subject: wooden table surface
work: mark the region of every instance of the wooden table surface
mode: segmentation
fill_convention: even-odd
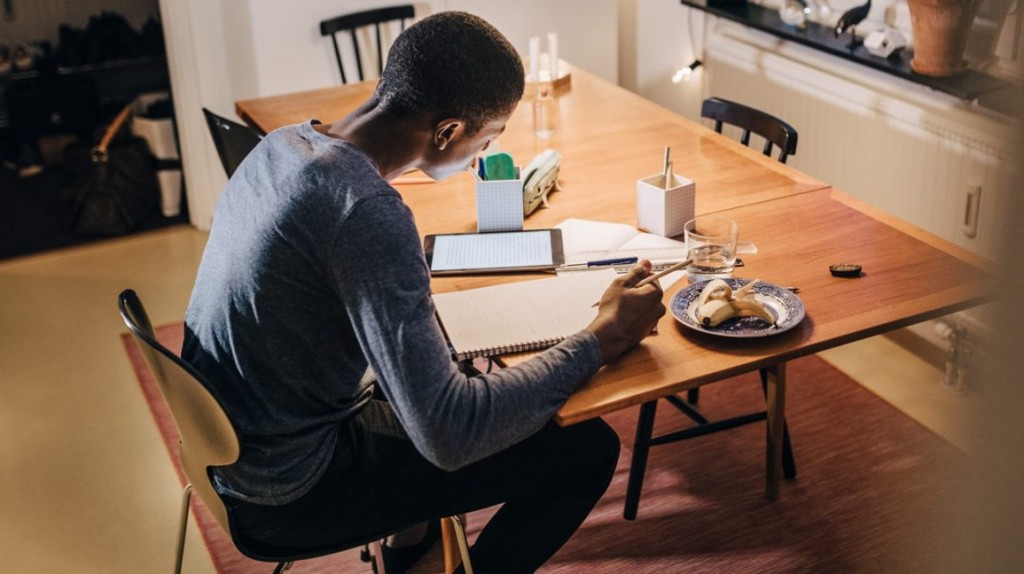
[[[658,333],[647,338],[638,348],[602,370],[573,394],[555,417],[560,424],[570,424],[758,368],[782,365],[788,360],[976,305],[988,296],[984,262],[964,250],[860,202],[826,184],[576,68],[569,87],[558,92],[560,119],[557,134],[546,141],[532,135],[531,100],[523,99],[498,144],[522,165],[549,146],[565,157],[559,179],[560,190],[550,194],[550,207],[538,210],[526,220],[526,228],[547,228],[570,217],[636,224],[635,180],[660,172],[664,147],[671,146],[675,172],[696,180],[696,213],[722,212],[740,223],[740,240],[753,242],[760,252],[742,257],[746,263],[736,275],[799,288],[808,315],[797,327],[783,334],[754,340],[726,339],[690,331],[668,314],[660,321]],[[373,82],[239,102],[236,110],[247,122],[265,131],[314,117],[329,123],[342,117],[372,93]],[[473,180],[467,173],[443,182],[396,186],[414,212],[421,234],[475,231],[476,219]],[[768,464],[769,497],[777,493],[780,425],[784,407],[784,379],[770,384],[769,428],[775,425]],[[482,275],[436,278],[432,287],[439,292],[540,277],[533,275]],[[828,265],[847,262],[862,264],[865,273],[858,279],[831,277]]]
[[[671,146],[675,172],[697,181],[697,213],[706,213],[828,187],[825,183],[784,165],[621,88],[575,68],[570,86],[556,92],[561,119],[555,136],[544,141],[532,135],[532,101],[528,98],[521,102],[498,141],[501,151],[511,152],[517,164],[525,166],[533,156],[551,146],[564,156],[559,179],[560,189],[549,196],[551,208],[538,210],[525,221],[528,228],[550,227],[567,218],[574,217],[635,224],[635,180],[661,171],[664,147]],[[330,123],[341,118],[369,96],[376,83],[364,82],[314,91],[237,102],[235,111],[249,124],[265,132],[281,126],[314,118]],[[468,173],[428,185],[396,186],[416,214],[421,234],[475,230],[476,220],[473,179]]]
[[[737,269],[736,276],[799,288],[799,296],[806,309],[806,318],[792,330],[767,338],[751,340],[727,339],[693,331],[678,323],[669,313],[660,321],[658,333],[647,338],[638,349],[605,368],[578,390],[558,412],[557,419],[562,425],[584,420],[669,394],[885,332],[982,303],[986,292],[978,268],[833,198],[833,190],[827,189],[729,210],[723,213],[739,223],[743,237],[757,245],[759,253],[743,256],[746,266]],[[829,264],[852,261],[863,266],[864,274],[858,278],[834,278],[828,271]],[[669,289],[668,299],[687,284],[683,281]]]

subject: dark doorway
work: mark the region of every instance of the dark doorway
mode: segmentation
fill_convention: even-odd
[[[43,0],[36,2],[6,0],[0,9],[0,33],[37,36],[0,41],[0,260],[108,238],[110,233],[78,233],[72,224],[76,198],[69,193],[72,170],[67,169],[65,151],[70,145],[88,149],[99,141],[110,122],[126,105],[133,105],[133,115],[143,118],[137,125],[166,125],[171,143],[151,152],[152,166],[163,186],[173,185],[181,200],[171,207],[159,205],[139,220],[133,232],[188,222],[173,129],[173,108],[169,98],[170,84],[157,1],[107,0],[82,4],[72,0]],[[137,130],[126,126],[117,137],[130,139]],[[152,110],[167,121],[146,117]],[[130,11],[131,21],[117,9]],[[88,9],[100,10],[95,14],[84,13]],[[177,179],[164,177],[176,172]]]

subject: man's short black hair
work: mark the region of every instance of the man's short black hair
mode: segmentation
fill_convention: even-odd
[[[512,45],[499,31],[479,17],[464,12],[448,11],[429,16],[419,21],[400,34],[391,48],[376,92],[387,112],[403,115],[427,111],[435,112],[445,117],[459,117],[465,121],[467,133],[475,133],[488,121],[503,113],[510,111],[521,98],[524,90],[524,71],[521,59]]]

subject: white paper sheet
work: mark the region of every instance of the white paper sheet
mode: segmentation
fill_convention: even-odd
[[[685,243],[669,238],[639,231],[630,225],[570,218],[554,226],[562,230],[563,246],[566,264],[577,264],[595,260],[624,257],[646,258],[657,264],[661,262],[676,262],[685,259],[687,254]]]

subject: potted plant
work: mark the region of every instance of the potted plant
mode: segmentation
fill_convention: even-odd
[[[981,0],[907,0],[910,13],[914,45],[914,55],[909,65],[915,73],[931,76],[947,76],[955,74],[966,69],[963,55],[971,28]]]

